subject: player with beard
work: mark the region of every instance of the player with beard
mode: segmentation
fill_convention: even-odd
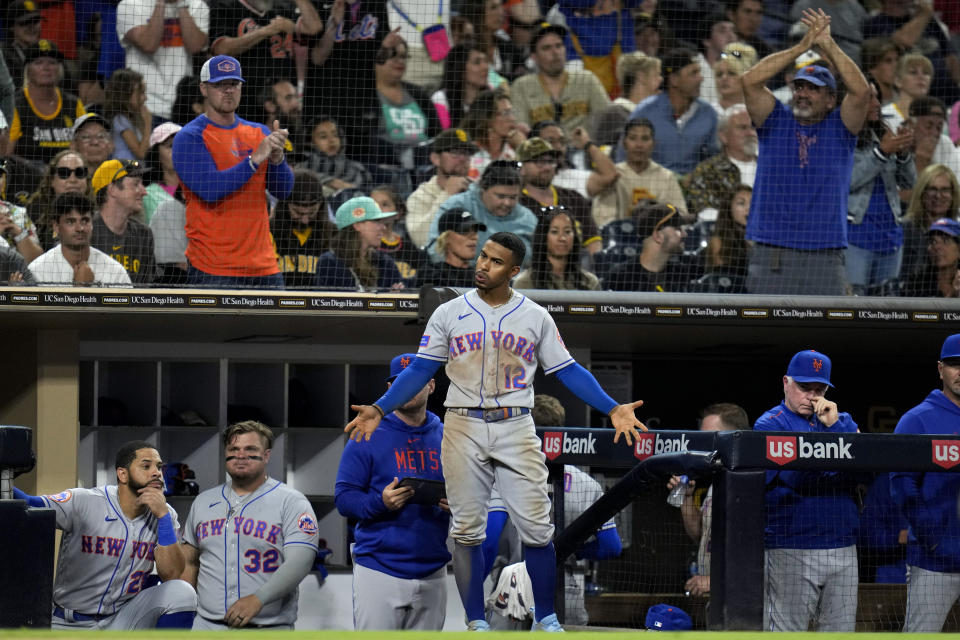
[[[857,136],[865,122],[873,93],[861,71],[833,40],[830,33],[830,18],[823,11],[806,9],[802,21],[809,29],[798,44],[762,59],[742,76],[746,107],[757,130],[760,146],[751,211],[745,236],[754,243],[749,254],[747,289],[749,293],[844,295],[847,287],[842,251],[847,247],[847,205]],[[831,71],[819,65],[809,65],[796,72],[791,109],[779,102],[765,84],[812,46],[818,46],[825,60],[835,67],[847,91],[837,110],[837,84]]]
[[[152,443],[132,440],[122,445],[116,455],[115,464],[117,484],[89,489],[74,488],[52,495],[34,497],[14,489],[14,497],[27,501],[30,506],[54,509],[58,528],[63,532],[53,593],[52,629],[134,630],[155,627],[190,628],[197,605],[197,594],[191,585],[179,579],[185,564],[178,537],[179,526],[176,511],[165,501],[161,457]],[[152,587],[153,568],[163,583]]]
[[[449,525],[449,509],[446,499],[435,495],[428,498],[400,479],[413,478],[444,482],[440,454],[443,427],[439,418],[427,409],[427,399],[436,386],[432,378],[414,397],[384,418],[381,427],[368,443],[348,442],[341,458],[336,479],[335,500],[340,515],[358,521],[353,531],[356,542],[352,549],[354,626],[356,630],[442,630],[446,609],[446,566],[451,558],[446,543]],[[393,357],[387,386],[416,359],[416,354],[408,353]]]
[[[255,628],[292,629],[298,612],[298,585],[313,566],[318,548],[317,519],[310,504],[302,493],[268,476],[267,472],[274,436],[267,426],[255,421],[244,421],[228,426],[222,434],[228,482],[202,492],[194,501],[186,522],[182,545],[186,563],[183,579],[196,586],[199,600],[198,613],[193,625],[194,630],[225,630],[229,628]]]
[[[536,136],[525,141],[518,150],[518,159],[521,163],[521,174],[523,185],[519,202],[537,215],[561,208],[569,215],[576,225],[579,237],[583,238],[583,246],[590,255],[594,254],[602,248],[601,237],[591,213],[591,202],[574,190],[552,185],[560,163],[560,154],[546,141]]]

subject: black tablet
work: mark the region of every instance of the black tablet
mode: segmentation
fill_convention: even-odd
[[[412,487],[415,493],[409,502],[411,503],[427,505],[436,505],[441,499],[446,497],[445,487],[445,483],[441,481],[410,477],[405,477],[399,481],[398,487]]]

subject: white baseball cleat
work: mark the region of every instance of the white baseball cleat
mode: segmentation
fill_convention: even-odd
[[[552,614],[535,623],[531,630],[534,631],[557,632],[564,632],[563,628],[559,622],[556,614]]]

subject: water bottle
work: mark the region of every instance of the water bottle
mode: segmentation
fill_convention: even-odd
[[[668,496],[667,501],[669,505],[679,508],[682,506],[689,480],[688,475],[684,475],[680,476],[680,483],[672,490]]]

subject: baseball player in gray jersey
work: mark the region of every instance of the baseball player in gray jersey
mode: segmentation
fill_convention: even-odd
[[[344,428],[354,440],[368,439],[383,417],[418,393],[444,362],[449,380],[442,447],[442,461],[453,522],[455,576],[470,630],[489,630],[484,614],[484,563],[482,547],[491,488],[495,480],[508,512],[519,531],[534,592],[536,630],[563,631],[554,611],[553,596],[556,573],[545,460],[530,412],[533,402],[532,378],[541,362],[547,374],[553,373],[582,400],[609,415],[616,431],[615,442],[623,435],[629,446],[643,426],[633,412],[643,401],[619,405],[604,392],[593,376],[570,356],[550,315],[543,308],[510,288],[510,280],[518,274],[526,252],[522,240],[512,233],[493,233],[480,250],[475,273],[476,289],[440,306],[430,317],[415,362],[401,373],[385,395],[373,404],[351,406],[359,414]]]
[[[132,441],[120,446],[115,459],[117,485],[91,489],[75,488],[53,495],[34,497],[15,490],[15,497],[26,499],[31,506],[53,508],[56,513],[57,527],[63,531],[53,594],[52,629],[89,629],[132,630],[156,627],[190,627],[197,607],[197,595],[192,586],[179,578],[184,568],[184,560],[177,537],[178,524],[176,513],[166,502],[163,492],[162,461],[153,444],[143,441]],[[154,566],[162,583],[151,587]]]
[[[297,617],[298,586],[313,565],[318,549],[317,519],[311,506],[303,494],[266,475],[273,439],[272,430],[257,421],[246,421],[229,426],[222,434],[229,482],[203,492],[194,500],[182,535],[186,567],[182,577],[197,587],[199,605],[193,629],[220,630],[227,628],[292,628]]]

